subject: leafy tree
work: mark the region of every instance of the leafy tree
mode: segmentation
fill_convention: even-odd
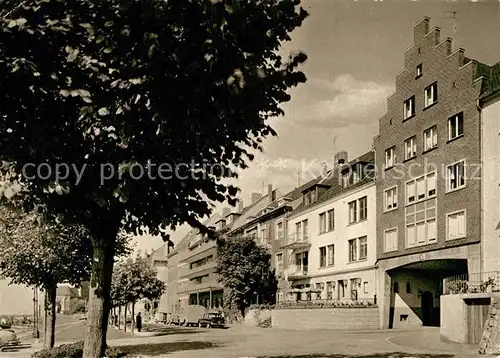
[[[29,215],[14,209],[4,206],[0,206],[0,224],[2,228],[0,236],[1,275],[10,279],[12,284],[22,284],[43,289],[45,293],[45,311],[49,317],[45,319],[44,336],[44,347],[49,348],[54,347],[55,339],[56,307],[56,291],[58,283],[67,283],[78,285],[83,281],[90,279],[90,273],[92,250],[86,231],[81,227],[77,226],[67,227],[56,224],[50,226],[44,223],[39,223],[37,215]]]
[[[157,272],[148,259],[138,255],[134,260],[130,258],[124,261],[118,263],[115,268],[117,272],[113,274],[112,288],[111,289],[113,301],[115,305],[132,305],[132,333],[134,329],[135,305],[139,300],[144,299],[152,301],[159,299],[166,290],[165,284],[157,278]]]
[[[275,277],[274,272],[270,272],[271,255],[268,250],[258,245],[252,238],[239,236],[240,237],[222,238],[218,239],[217,254],[217,266],[216,271],[218,275],[218,280],[223,286],[226,291],[224,305],[230,309],[234,306],[243,317],[246,309],[253,303],[274,303],[277,286],[277,281]]]
[[[307,14],[298,0],[170,0],[73,0],[4,0],[0,12],[0,158],[15,165],[16,178],[10,191],[17,192],[19,181],[27,185],[18,195],[28,209],[39,203],[52,215],[87,228],[93,245],[92,275],[84,357],[101,358],[105,352],[105,341],[110,305],[110,290],[117,236],[121,228],[130,233],[148,226],[153,236],[184,223],[206,230],[201,223],[202,218],[210,214],[213,202],[227,201],[234,206],[238,188],[223,184],[219,179],[237,177],[236,169],[246,168],[252,158],[251,149],[262,149],[263,138],[276,133],[266,120],[283,114],[280,104],[291,100],[286,90],[306,81],[298,66],[306,60],[305,54],[296,54],[285,60],[279,53],[283,42],[290,40],[289,33],[301,25]]]

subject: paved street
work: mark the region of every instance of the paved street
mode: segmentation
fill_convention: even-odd
[[[273,356],[316,354],[372,355],[377,353],[398,352],[408,353],[408,358],[417,353],[436,354],[449,354],[459,357],[478,357],[476,347],[440,342],[438,328],[423,328],[418,330],[402,331],[341,332],[322,330],[302,331],[267,328],[256,328],[236,327],[228,329],[200,329],[158,325],[153,327],[155,336],[147,336],[152,333],[143,333],[133,337],[127,333],[119,332],[112,328],[109,330],[108,343],[113,346],[125,346],[133,352],[141,352],[159,357],[178,358],[221,358]],[[58,333],[58,337],[67,337],[70,341],[83,339],[84,329],[83,323],[79,323]],[[0,354],[0,358],[9,357],[28,357],[33,351],[38,349],[36,344],[32,349],[22,350],[18,352]],[[58,344],[63,342],[58,338]]]

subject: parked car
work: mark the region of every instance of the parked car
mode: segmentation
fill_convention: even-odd
[[[224,327],[225,325],[225,321],[223,317],[220,313],[205,313],[198,321],[198,326],[201,327],[211,328],[212,327]]]
[[[0,328],[0,351],[2,351],[6,348],[16,346],[20,344],[21,343],[16,334],[13,330]]]

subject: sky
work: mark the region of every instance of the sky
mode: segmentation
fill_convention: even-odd
[[[283,52],[304,51],[309,58],[301,69],[306,74],[307,82],[290,91],[292,98],[290,102],[284,105],[285,115],[271,121],[272,126],[278,133],[278,137],[267,138],[264,143],[265,153],[258,153],[248,169],[241,173],[238,183],[244,204],[248,204],[251,193],[267,191],[268,183],[279,189],[284,194],[299,185],[299,177],[302,184],[320,174],[321,163],[325,161],[332,167],[334,152],[346,149],[350,160],[372,149],[373,138],[378,134],[378,119],[386,112],[386,98],[395,90],[395,75],[403,69],[405,51],[413,44],[413,25],[425,16],[430,17],[430,27],[438,26],[441,30],[441,38],[450,37],[454,39],[454,49],[465,48],[465,56],[490,65],[500,61],[500,0],[480,0],[476,1],[454,0],[302,0],[302,5],[310,14],[301,27],[292,33],[292,41],[283,45]],[[146,236],[136,237],[137,249],[150,251],[162,244],[161,239]],[[171,233],[175,244],[190,230],[184,226]],[[221,204],[216,210],[223,210]]]

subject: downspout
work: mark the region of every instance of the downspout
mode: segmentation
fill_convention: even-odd
[[[481,184],[479,189],[480,195],[480,225],[479,229],[480,243],[479,249],[480,259],[480,272],[483,273],[484,271],[484,234],[483,226],[484,225],[484,200],[483,196],[484,190],[484,160],[483,133],[482,112],[482,108],[480,104],[480,100],[478,98],[476,102],[476,107],[478,111],[479,134],[480,156]]]

